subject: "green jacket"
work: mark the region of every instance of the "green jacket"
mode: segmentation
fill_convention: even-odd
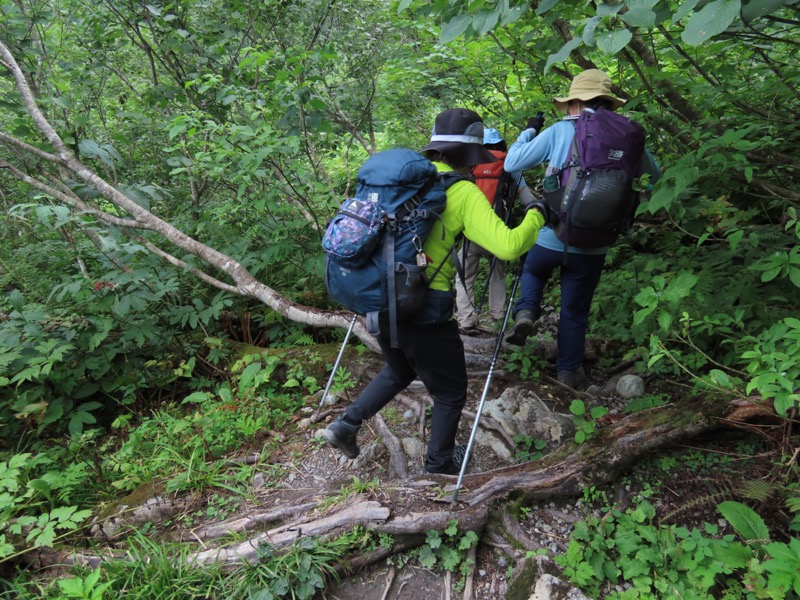
[[[427,272],[428,278],[432,277],[441,261],[445,263],[430,285],[431,290],[449,291],[453,289],[455,269],[450,251],[458,234],[462,232],[469,239],[490,252],[500,260],[513,260],[528,251],[535,243],[540,229],[545,225],[544,215],[535,210],[527,211],[523,220],[517,227],[511,229],[497,216],[481,190],[473,183],[465,180],[453,184],[447,191],[447,203],[440,220],[434,224],[423,246],[423,250],[429,261]],[[434,162],[438,172],[448,172],[454,169],[442,163]],[[445,233],[442,240],[442,227]]]

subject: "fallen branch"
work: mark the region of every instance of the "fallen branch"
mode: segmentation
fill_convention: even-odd
[[[313,521],[279,527],[256,536],[244,542],[225,548],[210,549],[189,556],[186,561],[201,564],[215,562],[230,564],[243,562],[252,563],[258,561],[258,546],[265,543],[276,548],[282,548],[305,536],[319,536],[336,531],[344,531],[356,526],[373,527],[389,519],[390,509],[374,501],[365,501],[359,499],[339,512]]]
[[[196,538],[203,541],[220,538],[228,535],[250,531],[264,524],[316,508],[320,502],[309,502],[306,503],[282,507],[266,511],[258,511],[217,523],[198,528],[192,532]]]

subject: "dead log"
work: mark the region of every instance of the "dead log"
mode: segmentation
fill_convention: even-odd
[[[358,499],[340,511],[316,520],[279,527],[260,534],[244,542],[225,548],[216,548],[196,553],[187,557],[187,562],[202,564],[212,562],[229,563],[256,562],[259,544],[267,544],[279,549],[288,545],[302,537],[307,537],[326,535],[336,531],[344,531],[356,526],[374,527],[389,518],[390,510],[377,502]]]
[[[265,511],[255,511],[229,519],[219,523],[215,523],[193,530],[192,534],[196,539],[205,541],[222,537],[228,535],[253,530],[268,523],[311,510],[317,507],[320,503],[316,501],[287,506]]]

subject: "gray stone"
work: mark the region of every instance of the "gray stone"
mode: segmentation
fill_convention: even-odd
[[[644,381],[639,375],[623,375],[617,383],[616,390],[621,397],[627,399],[637,398],[643,395],[645,390]]]
[[[616,376],[611,378],[603,385],[601,393],[604,396],[609,396],[617,394],[617,385],[619,381],[620,377]]]
[[[574,435],[574,424],[569,416],[552,412],[542,400],[532,391],[517,387],[509,387],[499,397],[486,402],[483,414],[495,420],[511,438],[521,435],[531,438],[541,439],[551,444],[559,444],[563,439]],[[492,448],[497,455],[505,459],[512,458],[516,449],[508,447],[502,438],[490,430],[480,428],[476,436],[477,443]]]
[[[571,585],[552,575],[545,573],[536,581],[530,600],[589,600],[589,598],[578,589]]]
[[[417,463],[425,456],[426,450],[425,444],[417,438],[410,437],[400,439],[404,452],[408,458],[410,463]]]
[[[352,469],[359,469],[372,462],[381,462],[383,458],[388,456],[388,452],[385,446],[381,443],[372,442],[366,448],[362,447],[359,456],[351,461],[352,464],[350,465]],[[342,455],[346,462],[348,459]]]

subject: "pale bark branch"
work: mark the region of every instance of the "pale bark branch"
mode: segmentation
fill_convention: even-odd
[[[132,216],[137,227],[151,230],[178,247],[194,255],[228,275],[233,280],[234,285],[218,282],[223,288],[238,294],[255,298],[290,320],[318,327],[348,327],[351,319],[350,313],[335,311],[323,311],[303,306],[291,301],[259,281],[236,260],[192,238],[169,223],[159,218],[133,201],[80,162],[70,151],[40,110],[21,69],[6,45],[0,42],[0,56],[11,72],[28,113],[35,125],[57,152],[56,163],[72,172],[77,178],[92,186],[119,209]],[[354,328],[354,334],[371,349],[377,351],[378,347],[374,337],[367,332],[362,319]],[[212,283],[217,280],[204,279]]]

